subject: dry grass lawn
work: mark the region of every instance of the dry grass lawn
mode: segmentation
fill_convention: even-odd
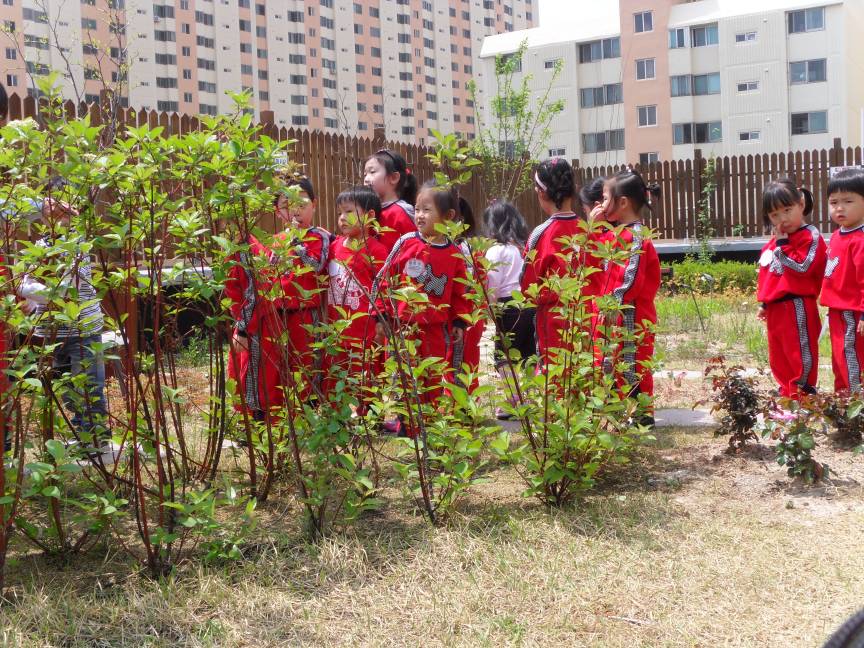
[[[493,482],[476,490],[447,529],[431,529],[394,493],[385,512],[367,517],[351,532],[312,546],[301,541],[295,505],[270,505],[262,509],[262,537],[246,563],[232,566],[181,569],[173,580],[161,584],[133,574],[121,555],[91,555],[70,565],[56,565],[37,555],[21,556],[9,576],[19,600],[0,609],[3,646],[505,646],[815,646],[864,601],[860,532],[864,519],[860,484],[864,471],[849,453],[821,447],[818,455],[837,471],[830,483],[810,489],[790,481],[763,447],[736,459],[720,454],[725,442],[705,432],[663,431],[628,470],[570,509],[549,512],[519,496],[520,484],[508,470],[498,470]]]

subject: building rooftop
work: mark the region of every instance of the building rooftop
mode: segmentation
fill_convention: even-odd
[[[669,26],[686,26],[719,20],[724,18],[776,11],[789,11],[806,8],[842,4],[848,0],[759,0],[755,2],[751,0],[703,0],[675,5],[671,9],[669,20]]]
[[[480,57],[484,58],[515,52],[526,38],[530,49],[564,43],[582,42],[620,35],[619,4],[617,0],[596,0],[592,5],[590,13],[574,10],[569,20],[561,20],[535,28],[488,36],[483,41]],[[672,6],[669,21],[669,26],[688,26],[730,17],[775,11],[789,11],[799,9],[864,1],[860,0],[757,0],[702,0]]]
[[[560,21],[535,28],[490,36],[484,39],[480,55],[481,58],[516,52],[523,40],[527,39],[529,48],[573,42],[586,41],[618,35],[620,31],[620,22],[618,1],[600,0],[592,3],[591,12],[575,11],[568,21]]]

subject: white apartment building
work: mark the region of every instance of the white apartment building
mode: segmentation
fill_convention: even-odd
[[[526,38],[528,46],[520,74],[532,74],[531,86],[539,95],[548,85],[554,62],[561,59],[564,67],[549,96],[565,101],[565,110],[553,120],[547,154],[578,158],[587,166],[692,158],[697,147],[706,156],[830,148],[835,137],[847,145],[861,145],[864,132],[864,0],[599,0],[594,12],[575,15],[573,22],[486,37],[481,54],[485,95],[495,96],[494,57],[514,52]],[[484,121],[489,121],[488,105],[484,106]]]

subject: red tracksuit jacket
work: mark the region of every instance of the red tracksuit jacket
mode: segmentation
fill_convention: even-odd
[[[438,325],[465,327],[464,317],[472,312],[472,306],[465,296],[466,291],[467,267],[460,249],[450,241],[435,244],[427,242],[418,231],[404,235],[398,240],[376,280],[376,293],[378,305],[385,313],[396,316],[401,324],[415,324],[419,326],[424,337]],[[428,304],[409,304],[404,301],[382,299],[385,289],[392,292],[409,285],[418,288],[428,296]]]
[[[762,249],[758,279],[757,297],[758,301],[767,304],[792,296],[817,298],[821,288],[827,257],[827,247],[818,229],[812,225],[805,225],[783,239],[772,238]]]
[[[828,256],[822,288],[821,303],[829,308],[829,321],[832,345],[832,362],[834,373],[835,391],[860,391],[862,387],[861,378],[861,369],[864,365],[864,336],[857,335],[857,327],[864,311],[864,224],[851,230],[839,229],[832,234],[828,249]]]
[[[370,298],[375,278],[383,266],[387,256],[387,251],[377,238],[369,236],[364,240],[348,240],[343,236],[339,236],[330,244],[329,261],[328,320],[334,321],[342,318],[339,308],[351,314],[359,313],[363,316],[354,319],[343,334],[344,342],[343,347],[362,345],[364,341],[374,339],[375,329],[374,320],[370,320]]]
[[[397,242],[403,235],[417,231],[414,221],[414,207],[405,201],[397,200],[383,205],[379,222],[381,226],[378,236],[382,244],[389,253]]]
[[[828,256],[824,279],[822,285],[821,304],[833,309],[860,312],[864,311],[864,224],[852,230],[846,231],[839,229],[832,234],[828,250]]]

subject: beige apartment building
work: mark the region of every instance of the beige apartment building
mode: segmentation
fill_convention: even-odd
[[[272,110],[279,125],[371,136],[376,127],[384,128],[388,138],[424,142],[431,128],[473,137],[475,126],[474,106],[466,89],[467,80],[480,77],[479,52],[485,35],[526,29],[536,24],[537,0],[1,0],[0,15],[5,34],[2,80],[12,92],[34,93],[33,78],[55,69],[64,74],[64,93],[71,98],[96,99],[104,85],[128,79],[123,92],[130,106],[192,114],[215,114],[233,109],[227,91],[251,90],[256,112]],[[128,73],[117,66],[122,60],[128,64]]]
[[[574,20],[486,38],[481,53],[485,94],[494,93],[493,58],[514,52],[526,38],[528,46],[521,73],[533,75],[531,87],[539,93],[547,88],[556,62],[560,60],[564,70],[551,89],[552,100],[563,99],[566,109],[553,120],[547,154],[579,158],[584,166],[692,158],[697,147],[706,156],[829,148],[836,136],[846,145],[861,145],[864,110],[864,0],[598,0],[589,13],[573,2]]]

